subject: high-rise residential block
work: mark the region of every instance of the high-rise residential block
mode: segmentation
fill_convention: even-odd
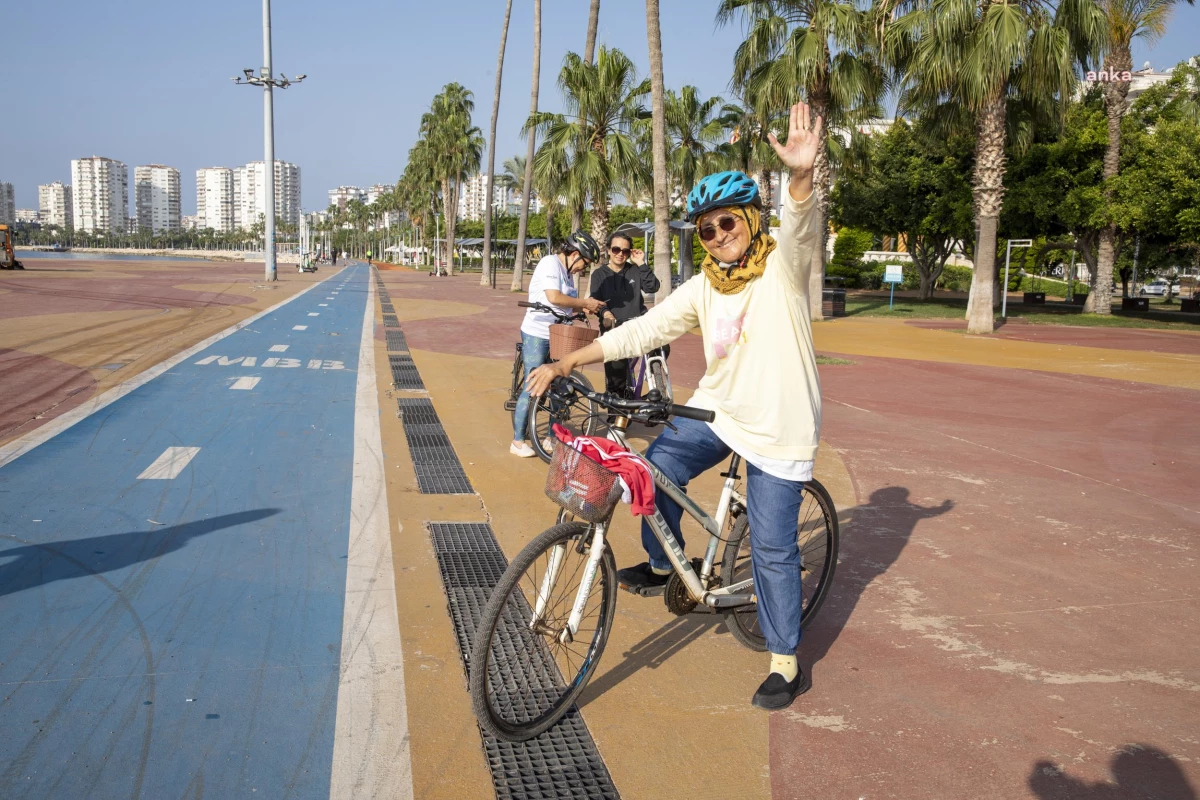
[[[56,181],[38,186],[40,220],[43,225],[64,228],[71,227],[73,223],[73,210],[72,189],[71,185]]]
[[[357,186],[340,186],[336,188],[328,191],[329,205],[336,205],[339,210],[343,210],[348,202],[355,200],[362,202],[367,202],[367,191]]]
[[[234,170],[223,167],[197,169],[197,227],[201,229],[210,228],[218,232],[229,232],[235,227],[234,216],[235,201],[234,186]]]
[[[135,209],[139,230],[158,234],[166,232],[176,232],[180,230],[181,206],[180,174],[177,168],[161,165],[144,165],[135,167]]]
[[[234,210],[236,226],[245,229],[250,228],[265,216],[266,205],[264,161],[255,161],[234,170],[233,178],[235,203]],[[298,225],[300,213],[300,168],[293,164],[277,160],[274,165],[274,180],[275,214],[277,224]]]
[[[74,227],[76,231],[91,231],[124,232],[128,223],[128,170],[124,163],[108,158],[94,156],[71,161]]]
[[[493,180],[489,181],[489,177],[481,172],[466,178],[463,182],[459,202],[458,215],[460,219],[475,221],[482,220],[486,209],[489,183],[491,185],[491,200],[494,214],[516,213],[519,209],[519,193]],[[531,213],[537,213],[537,209],[533,206],[534,197],[531,197]]]
[[[14,224],[15,220],[15,199],[13,183],[0,181],[0,224]]]
[[[17,208],[14,212],[15,223],[34,224],[40,224],[40,219],[39,211],[36,209],[23,209]]]

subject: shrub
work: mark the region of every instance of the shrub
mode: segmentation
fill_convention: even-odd
[[[853,268],[857,266],[865,252],[871,248],[874,238],[870,232],[846,226],[840,229],[834,244],[834,250],[830,265],[836,265],[847,268]]]
[[[948,291],[957,291],[964,292],[969,291],[973,275],[973,271],[970,267],[946,265],[938,282],[938,286]]]

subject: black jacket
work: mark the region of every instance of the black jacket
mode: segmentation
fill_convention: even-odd
[[[646,310],[643,293],[656,293],[661,286],[651,267],[627,262],[626,268],[618,273],[609,266],[600,266],[593,271],[590,289],[591,297],[602,301],[618,320],[623,322],[645,314]]]

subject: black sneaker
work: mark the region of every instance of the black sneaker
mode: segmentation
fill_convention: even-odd
[[[670,573],[662,575],[653,572],[649,562],[644,562],[635,566],[619,570],[617,574],[618,584],[630,591],[636,591],[640,589],[664,587],[670,577]]]
[[[789,682],[781,674],[774,672],[770,673],[767,679],[759,687],[752,700],[752,705],[767,710],[779,710],[790,706],[794,699],[811,688],[811,680],[801,668],[794,679]]]

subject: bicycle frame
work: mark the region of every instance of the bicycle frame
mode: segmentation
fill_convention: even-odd
[[[652,464],[646,462],[653,476],[656,487],[676,502],[710,534],[699,576],[659,510],[646,518],[693,601],[714,608],[724,608],[755,603],[752,578],[732,585],[712,590],[707,589],[721,536],[730,509],[735,503],[744,508],[747,499],[734,488],[742,458],[735,453],[731,457],[715,516],[711,516]],[[589,557],[567,625],[558,635],[561,642],[569,643],[577,632],[606,543],[605,536],[610,519],[595,525]],[[531,630],[540,623],[545,604],[557,579],[566,544],[556,546],[540,588],[530,624]],[[609,435],[624,447],[630,448],[621,428],[613,426]]]

